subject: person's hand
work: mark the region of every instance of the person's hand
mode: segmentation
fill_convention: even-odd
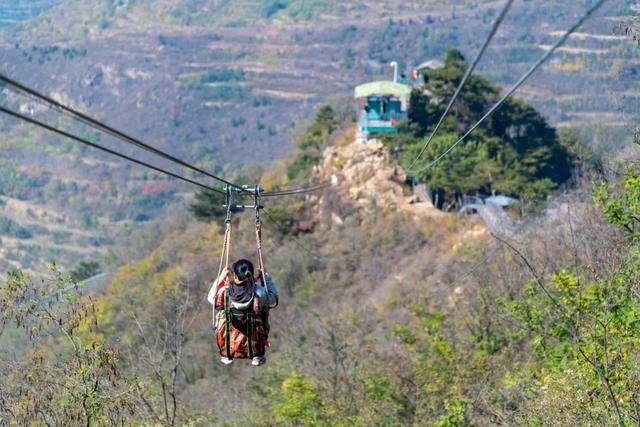
[[[224,277],[228,276],[229,272],[229,268],[230,267],[226,266],[220,271],[219,277]]]

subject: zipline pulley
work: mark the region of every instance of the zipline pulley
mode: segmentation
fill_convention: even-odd
[[[257,218],[259,217],[259,210],[264,208],[264,206],[260,204],[261,193],[264,191],[259,184],[254,186],[243,185],[240,189],[234,187],[226,186],[225,189],[226,194],[225,203],[223,206],[229,210],[229,206],[232,210],[239,211],[246,209],[255,209]],[[233,204],[232,195],[240,196],[244,196],[254,194],[254,204]]]

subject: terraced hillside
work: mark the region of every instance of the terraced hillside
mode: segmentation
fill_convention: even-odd
[[[281,1],[239,1],[169,0],[146,2],[94,0],[84,2],[64,1],[33,19],[6,29],[0,42],[0,70],[174,154],[227,176],[250,174],[257,163],[263,170],[290,151],[290,137],[319,103],[329,101],[345,112],[352,106],[351,90],[359,82],[390,75],[389,61],[397,60],[405,71],[424,60],[442,56],[449,47],[457,47],[470,57],[475,54],[503,2],[491,1],[446,1],[410,2],[297,0]],[[191,189],[161,180],[151,174],[1,118],[2,127],[11,137],[0,141],[3,152],[10,153],[0,163],[17,171],[11,187],[27,178],[44,185],[35,188],[64,188],[38,196],[38,191],[22,193],[11,188],[0,189],[3,194],[34,205],[31,209],[49,207],[65,212],[71,222],[95,231],[101,247],[117,234],[162,216],[168,206],[181,206]],[[628,16],[635,2],[627,0],[611,0],[519,93],[558,126],[581,126],[596,148],[604,132],[617,131],[622,138],[631,136],[621,126],[637,120],[640,93],[635,88],[640,62],[636,47],[616,30],[624,15]],[[588,2],[552,2],[517,1],[479,68],[479,72],[500,84],[509,85],[577,18]],[[58,121],[39,106],[4,89],[2,102],[41,118]],[[65,120],[57,123],[94,138],[95,134]],[[100,142],[133,153],[104,136]],[[29,218],[15,217],[18,226],[29,225]],[[40,13],[54,2],[28,2],[41,5]]]
[[[60,0],[4,0],[0,6],[0,27],[12,26],[35,17],[40,14],[45,12],[60,2]]]
[[[158,143],[198,159],[205,153],[212,157],[246,161],[236,148],[249,148],[257,161],[275,159],[288,151],[289,130],[324,98],[338,96],[346,100],[353,86],[361,81],[390,74],[387,62],[397,60],[408,70],[415,64],[443,54],[450,47],[457,47],[470,57],[476,52],[502,2],[441,1],[392,3],[364,1],[350,2],[296,0],[292,1],[223,1],[213,2],[176,0],[147,3],[94,0],[82,3],[66,2],[17,32],[17,43],[6,47],[4,69],[15,75],[28,68],[30,82],[99,114],[109,112],[109,120],[135,133],[156,139]],[[620,125],[624,118],[611,110],[637,114],[638,96],[629,85],[636,77],[639,61],[634,46],[614,31],[621,13],[628,13],[634,2],[627,0],[611,1],[520,93],[557,124],[566,125],[592,123],[595,116],[600,124]],[[573,22],[588,2],[517,2],[479,70],[503,86],[511,83]]]

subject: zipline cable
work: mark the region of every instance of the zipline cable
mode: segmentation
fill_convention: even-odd
[[[18,92],[23,92],[49,104],[56,109],[77,119],[93,128],[107,133],[121,140],[135,145],[171,161],[224,183],[238,190],[243,194],[249,195],[253,194],[243,187],[228,181],[181,160],[125,134],[90,117],[66,106],[1,74],[0,81],[4,82]],[[331,185],[330,180],[317,185],[303,188],[287,189],[261,193],[268,197],[301,194],[321,189]],[[112,150],[105,149],[97,144],[91,143],[94,147],[144,166],[146,163],[134,160],[130,157]],[[44,123],[20,114],[13,114],[6,108],[1,111],[40,126]],[[78,141],[77,137],[46,124],[47,129]],[[225,195],[225,191],[190,180],[189,181],[203,188]],[[184,180],[188,179],[176,174],[171,173],[171,176]],[[152,167],[152,169],[166,173],[163,169]]]
[[[298,246],[310,256],[314,259],[318,260],[324,257],[322,257],[317,255],[310,249],[306,246],[295,236],[291,236],[293,239],[295,244]],[[262,212],[266,215],[269,220],[279,227],[281,232],[286,232],[288,231],[286,226],[272,216],[267,209],[262,209]]]
[[[73,108],[67,106],[42,93],[31,88],[7,76],[0,73],[0,82],[2,82],[19,92],[25,93],[40,100],[45,102],[59,111],[69,114],[76,119],[95,129],[97,129],[125,142],[136,146],[166,159],[216,180],[229,186],[242,190],[242,187],[223,178],[210,173],[202,169],[141,141],[98,120]]]
[[[248,195],[254,194],[248,191],[243,187],[216,175],[210,173],[200,168],[139,140],[90,116],[64,104],[1,73],[0,74],[0,82],[3,82],[14,90],[32,97],[77,120],[93,128],[106,133],[120,140],[138,147],[187,168],[232,187]],[[279,196],[299,194],[317,190],[330,184],[325,182],[315,186],[302,189],[281,190],[272,192],[268,192],[261,194],[264,196]],[[225,193],[221,190],[214,190],[219,193]]]
[[[486,113],[460,138],[435,159],[423,167],[411,172],[422,172],[432,167],[451,152],[454,148],[464,141],[471,133],[500,107],[519,87],[523,85],[534,72],[563,44],[564,44],[571,34],[577,30],[591,15],[604,4],[608,0],[600,0],[586,11],[580,19],[553,45],[513,86],[490,110]]]
[[[269,197],[276,196],[284,196],[289,195],[302,194],[319,190],[327,187],[332,185],[331,181],[325,181],[313,186],[306,187],[293,189],[278,190],[274,191],[266,192],[262,193],[261,196]]]
[[[19,119],[65,137],[76,141],[113,155],[169,176],[197,186],[203,189],[223,194],[226,194],[222,190],[206,185],[191,179],[163,169],[105,147],[101,146],[90,141],[54,127],[48,124],[0,106],[0,112],[4,113],[15,118]]]
[[[466,82],[469,78],[485,52],[501,24],[508,11],[511,7],[514,1],[515,0],[507,0],[500,14],[494,23],[492,29],[471,65],[468,67],[464,75],[438,122],[420,151],[416,157],[406,170],[411,173],[413,167],[422,156],[441,126],[445,118],[448,114]]]

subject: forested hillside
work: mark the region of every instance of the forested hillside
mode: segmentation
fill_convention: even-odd
[[[635,261],[637,172],[631,168],[620,185],[602,184],[590,190],[591,169],[570,193],[545,208],[546,215],[528,217],[514,236],[493,235],[475,218],[461,218],[414,201],[410,189],[395,178],[399,166],[380,144],[357,146],[347,128],[316,141],[323,155],[313,174],[338,174],[342,184],[292,204],[285,200],[267,208],[273,221],[265,219],[267,266],[280,285],[281,305],[272,312],[272,343],[267,368],[223,367],[212,354],[210,313],[202,300],[215,271],[223,232],[219,220],[203,225],[176,218],[161,244],[145,258],[120,269],[104,295],[95,300],[76,299],[74,291],[65,291],[67,301],[49,312],[27,277],[13,274],[3,286],[2,308],[8,320],[17,320],[37,344],[56,350],[37,351],[20,362],[21,369],[4,378],[3,413],[22,421],[46,417],[53,422],[65,420],[109,422],[153,420],[161,424],[288,425],[393,425],[538,424],[557,419],[559,424],[630,424],[636,421],[638,304],[635,287],[639,273]],[[234,216],[233,256],[254,256],[253,214],[240,212]],[[324,108],[299,145],[327,126],[328,111]],[[54,272],[44,295],[66,286],[70,281]],[[311,218],[317,223],[303,234],[288,227],[290,223]],[[41,334],[52,327],[64,332],[62,338],[52,341]],[[287,178],[283,168],[264,184]],[[353,150],[360,150],[361,161],[352,162]]]
[[[279,305],[270,311],[270,343],[264,367],[239,358],[224,366],[213,336],[211,307],[205,298],[222,262],[226,211],[231,215],[231,259],[256,259],[256,217],[253,207],[227,209],[224,194],[174,180],[2,115],[0,122],[0,273],[0,415],[0,425],[139,425],[310,426],[633,425],[640,424],[640,171],[638,167],[638,23],[634,2],[610,0],[541,70],[463,143],[428,170],[409,167],[431,133],[503,2],[339,2],[319,0],[241,1],[165,0],[154,2],[96,0],[81,2],[10,2],[0,6],[0,15],[19,16],[2,31],[0,70],[145,141],[234,182],[265,187],[261,217],[265,267],[278,285]],[[516,2],[478,69],[471,76],[417,167],[430,163],[479,118],[590,2]],[[390,76],[389,60],[398,60],[406,72],[421,60],[438,58],[445,66],[424,71],[424,78],[412,86],[410,113],[393,134],[366,139],[357,133],[351,92],[356,83]],[[0,105],[219,189],[218,183],[146,153],[2,86]],[[510,195],[514,200],[493,223],[480,214],[481,205],[464,211],[467,196]],[[255,200],[237,188],[237,205]],[[426,191],[443,196],[432,203]]]
[[[578,147],[575,131],[565,129],[560,136],[535,109],[518,99],[507,101],[464,145],[429,169],[425,169],[419,164],[413,176],[416,181],[426,183],[436,192],[443,192],[437,207],[459,207],[461,196],[469,194],[492,194],[501,193],[516,197],[526,204],[542,200],[571,177],[571,171],[578,161],[577,155],[583,154],[582,162],[588,161],[589,151]],[[473,124],[480,119],[501,96],[500,90],[485,79],[472,77],[437,136],[422,154],[425,142],[435,127],[445,108],[444,103],[434,103],[433,99],[446,99],[450,90],[460,81],[469,65],[459,51],[452,50],[445,56],[444,67],[426,72],[426,83],[412,94],[410,118],[399,133],[389,138],[387,143],[396,150],[401,152],[406,165],[411,165],[418,156],[424,155],[426,159],[435,159],[463,134]]]

